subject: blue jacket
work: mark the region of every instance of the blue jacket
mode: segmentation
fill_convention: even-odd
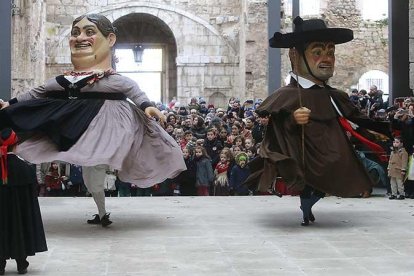
[[[229,185],[231,190],[234,190],[234,192],[240,195],[245,195],[250,194],[246,185],[244,185],[244,181],[247,179],[250,174],[250,172],[248,166],[243,167],[242,169],[238,164],[234,165],[231,171],[231,173],[229,181]]]
[[[196,178],[196,186],[209,186],[209,184],[213,182],[214,178],[214,174],[211,163],[210,159],[209,159],[205,157],[201,157],[200,159],[196,161],[197,165]]]

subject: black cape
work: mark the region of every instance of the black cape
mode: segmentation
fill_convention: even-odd
[[[270,115],[270,119],[260,150],[260,157],[252,161],[249,165],[251,169],[251,175],[245,183],[250,186],[258,185],[258,190],[262,192],[268,191],[277,176],[281,176],[289,188],[296,191],[302,191],[307,184],[320,191],[334,195],[345,197],[355,196],[371,188],[373,184],[366,170],[358,159],[351,143],[338,120],[338,115],[332,103],[331,98],[345,118],[361,126],[389,135],[389,124],[371,121],[358,110],[350,101],[346,93],[330,87],[322,88],[316,85],[308,89],[299,88],[303,106],[311,110],[310,122],[304,126],[304,155],[302,144],[302,127],[296,124],[292,115],[295,110],[300,107],[299,92],[294,80],[287,86],[279,89],[265,100],[257,110],[260,116]]]
[[[46,241],[37,195],[37,183],[35,169],[33,166],[13,154],[8,154],[8,183],[0,186],[0,259],[19,259],[34,255],[37,252],[47,251]]]

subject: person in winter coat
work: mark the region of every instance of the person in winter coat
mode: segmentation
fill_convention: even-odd
[[[180,195],[185,196],[193,196],[197,195],[196,182],[196,178],[197,166],[196,162],[194,158],[193,150],[190,148],[184,148],[182,151],[185,164],[186,164],[187,170],[180,173],[173,181],[179,186]]]
[[[45,181],[46,189],[48,196],[61,196],[64,188],[62,187],[65,187],[63,181],[65,180],[65,176],[60,176],[59,164],[55,162],[51,162],[51,165],[48,172],[45,177]]]
[[[202,196],[209,196],[209,188],[214,180],[214,174],[210,159],[206,152],[205,148],[198,145],[195,149],[195,158],[197,167],[196,178],[197,195]]]
[[[248,157],[246,153],[244,152],[239,152],[235,157],[235,161],[236,163],[231,170],[230,181],[229,179],[230,185],[230,189],[234,194],[235,195],[248,195],[249,191],[246,185],[244,185],[244,181],[247,179],[250,174],[249,168],[246,166],[248,161]]]
[[[223,148],[223,146],[220,140],[218,139],[216,134],[212,128],[211,128],[207,130],[207,132],[206,139],[205,139],[203,144],[206,150],[207,154],[211,158],[212,162],[212,166],[215,167],[219,161],[220,157],[219,158],[220,153]]]
[[[390,178],[391,191],[391,195],[388,199],[398,199],[402,200],[405,199],[405,195],[403,183],[407,170],[408,160],[408,154],[404,148],[402,138],[400,137],[395,137],[393,143],[392,151],[389,159],[388,168],[388,175]]]

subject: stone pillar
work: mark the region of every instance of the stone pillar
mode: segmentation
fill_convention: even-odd
[[[409,1],[395,1],[389,0],[389,36],[390,40],[389,53],[389,61],[390,67],[389,71],[390,83],[390,101],[398,97],[412,96],[409,83],[409,61],[413,60],[412,55],[409,60],[409,13],[407,12],[409,9]]]
[[[281,87],[281,53],[280,49],[274,48],[270,48],[268,45],[268,53],[268,95],[272,94],[275,90]],[[275,32],[279,32],[281,28],[281,0],[273,1],[270,0],[268,3],[268,38],[271,38]]]
[[[18,10],[14,15],[12,19],[12,60],[13,60],[11,76],[12,76],[12,97],[42,83],[45,81],[45,31],[44,24],[46,21],[46,5],[45,0],[34,0],[32,1],[16,1],[20,6]]]
[[[0,20],[1,24],[0,33],[1,40],[0,41],[0,98],[6,100],[10,99],[11,93],[11,31],[11,10],[10,1],[0,1]]]

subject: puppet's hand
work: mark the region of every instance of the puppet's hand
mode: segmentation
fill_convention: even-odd
[[[145,113],[149,118],[153,117],[160,120],[159,121],[163,127],[166,122],[166,119],[165,115],[163,115],[159,109],[150,106],[150,107],[145,108]]]
[[[0,99],[0,109],[3,109],[9,106],[10,105],[8,101],[6,101],[6,102]]]
[[[310,116],[311,110],[305,107],[302,107],[294,111],[293,115],[295,120],[297,124],[302,125],[306,124],[309,122],[309,118]]]

